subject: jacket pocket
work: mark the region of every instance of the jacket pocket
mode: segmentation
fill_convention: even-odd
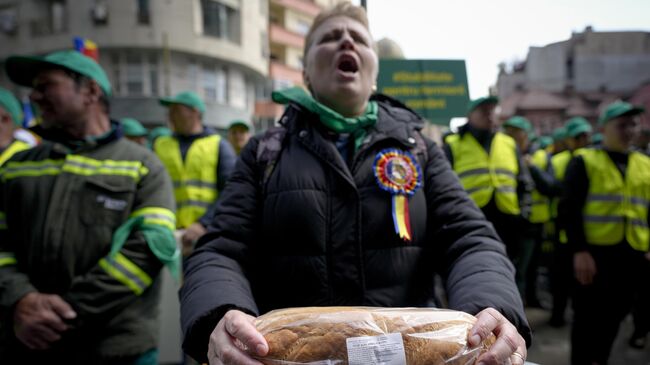
[[[81,200],[81,206],[83,210],[82,219],[83,223],[87,225],[100,225],[116,228],[126,220],[131,211],[136,187],[134,182],[120,177],[93,177],[88,178],[82,193]]]

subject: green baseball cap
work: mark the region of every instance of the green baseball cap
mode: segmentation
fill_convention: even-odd
[[[591,140],[592,144],[598,144],[602,143],[603,139],[603,134],[601,133],[595,133],[594,135],[593,133]]]
[[[526,118],[519,116],[514,116],[510,118],[502,125],[505,127],[507,126],[517,128],[525,131],[530,134],[532,131],[532,125]]]
[[[592,127],[590,123],[584,118],[580,117],[573,117],[568,120],[565,124],[566,131],[567,137],[573,138],[583,133],[592,133]]]
[[[607,122],[615,118],[622,116],[631,116],[641,114],[646,110],[643,107],[635,106],[629,103],[625,102],[618,101],[610,104],[604,109],[598,121],[599,125],[603,125]]]
[[[236,126],[240,126],[244,127],[248,130],[250,130],[251,129],[250,124],[243,120],[235,120],[231,122],[228,128],[229,129],[230,129]]]
[[[124,134],[125,136],[132,137],[143,137],[148,135],[148,132],[139,121],[133,118],[124,118],[120,120]]]
[[[553,143],[553,138],[549,136],[540,136],[538,140],[539,147],[542,148],[542,149],[547,147]]]
[[[165,136],[171,136],[174,134],[173,133],[169,128],[165,127],[155,127],[157,128],[153,128],[149,134],[149,139],[153,140],[158,137]]]
[[[98,84],[107,97],[111,95],[111,84],[106,74],[100,65],[92,59],[74,50],[66,50],[52,53],[45,56],[12,56],[7,59],[5,67],[7,74],[12,81],[19,85],[29,87],[33,87],[33,81],[40,71],[53,68],[64,68],[90,78]]]
[[[177,94],[173,97],[167,98],[160,98],[159,101],[161,105],[168,107],[173,104],[179,104],[184,105],[199,111],[202,115],[205,114],[206,107],[204,103],[201,99],[196,93],[189,91],[185,91]]]
[[[483,97],[470,101],[467,108],[467,113],[469,114],[470,113],[479,106],[485,104],[498,104],[499,102],[499,98],[495,96],[485,96],[487,97]]]
[[[552,135],[551,135],[554,142],[561,141],[567,138],[566,129],[567,128],[562,127],[558,127],[553,130]]]
[[[22,121],[23,115],[21,105],[14,95],[9,91],[5,89],[0,87],[0,107],[2,108],[10,114],[12,119],[15,126],[20,126]]]

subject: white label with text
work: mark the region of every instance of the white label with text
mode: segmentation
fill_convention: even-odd
[[[392,333],[387,335],[356,337],[346,339],[349,365],[406,365],[406,360],[403,341],[401,333]]]

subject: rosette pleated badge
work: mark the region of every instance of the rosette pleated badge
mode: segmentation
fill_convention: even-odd
[[[414,157],[410,152],[396,149],[384,149],[376,155],[373,167],[376,180],[381,189],[390,193],[392,197],[392,215],[396,234],[405,241],[410,242],[412,238],[409,213],[409,197],[413,195],[416,191],[421,186],[422,176],[421,168]]]

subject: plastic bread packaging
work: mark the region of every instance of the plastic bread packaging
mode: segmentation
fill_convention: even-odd
[[[269,345],[269,353],[264,357],[255,357],[265,365],[309,364],[314,365],[416,365],[460,364],[467,365],[474,364],[477,358],[493,344],[496,339],[492,336],[475,348],[469,348],[467,341],[469,332],[476,321],[475,317],[464,312],[443,309],[421,308],[329,307],[308,307],[285,309],[272,311],[257,318],[255,323],[258,330],[265,338]]]

